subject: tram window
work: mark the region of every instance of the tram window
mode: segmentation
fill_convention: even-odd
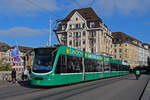
[[[124,70],[124,66],[123,65],[119,65],[119,71],[123,71]]]
[[[85,72],[101,72],[102,70],[102,62],[94,60],[89,59],[85,59]]]
[[[102,72],[103,66],[103,62],[99,61],[96,61],[97,65],[96,66],[96,72]]]
[[[58,61],[56,68],[55,74],[56,73],[66,73],[67,72],[66,61],[66,56],[64,55],[60,55]]]
[[[109,71],[110,69],[110,67],[108,62],[104,62],[104,71]]]
[[[59,58],[56,68],[55,74],[56,73],[77,73],[82,72],[82,58],[77,57],[73,56],[64,55],[60,55]]]
[[[82,72],[82,58],[77,57],[73,56],[67,56],[67,73],[77,73]]]
[[[119,71],[123,71],[124,70],[124,66],[119,64]]]
[[[111,71],[117,71],[118,69],[118,64],[113,63],[109,63],[111,64]]]
[[[92,65],[93,67],[92,60],[86,59],[85,59],[85,72],[93,72]]]

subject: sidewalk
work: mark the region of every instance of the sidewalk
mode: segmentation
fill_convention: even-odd
[[[141,100],[150,100],[150,78],[146,87],[142,97]]]
[[[14,85],[9,82],[5,80],[0,80],[0,88],[8,87]]]
[[[18,86],[22,84],[27,84],[28,81],[19,81],[16,83],[14,83],[14,84],[8,81],[4,80],[0,80],[0,88],[4,88],[14,86]]]

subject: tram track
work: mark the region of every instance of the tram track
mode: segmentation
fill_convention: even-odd
[[[113,83],[119,82],[121,80],[127,79],[127,76],[121,76],[119,77],[111,78],[104,80],[101,81],[103,82],[95,81],[97,83],[90,83],[89,85],[85,85],[89,83],[90,82],[87,82],[81,86],[70,89],[63,91],[56,92],[51,94],[45,95],[41,97],[38,97],[32,100],[40,100],[56,96],[63,95],[63,94],[75,91],[77,91],[77,92],[70,94],[66,96],[63,96],[59,98],[53,100],[64,100],[65,99],[79,94],[82,93],[95,89],[99,87],[101,87],[109,85]]]
[[[7,91],[2,93],[0,93],[0,99],[6,99],[16,97],[20,97],[25,96],[24,100],[29,94],[33,94],[34,95],[39,93],[39,94],[44,92],[55,90],[56,90],[58,91],[47,95],[46,95],[35,98],[32,100],[39,100],[47,98],[56,96],[61,95],[65,94],[63,93],[68,93],[74,91],[78,91],[76,92],[71,94],[63,97],[61,97],[61,100],[65,99],[66,98],[70,97],[74,95],[78,95],[80,93],[84,93],[82,92],[93,90],[91,89],[96,89],[97,87],[101,87],[114,83],[119,82],[121,80],[126,79],[128,78],[128,74],[127,76],[123,76],[110,78],[107,79],[97,80],[81,83],[74,84],[70,85],[61,86],[53,87],[31,87],[33,86],[26,88],[22,89],[22,88],[11,91]],[[60,100],[60,98],[59,98],[55,100]],[[71,89],[68,89],[69,88],[71,87]],[[65,90],[63,89],[67,89],[68,90]],[[29,89],[30,87],[31,89],[31,90]],[[12,88],[13,90],[13,87]],[[35,89],[37,90],[34,90]]]

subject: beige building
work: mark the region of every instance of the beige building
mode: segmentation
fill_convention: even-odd
[[[5,53],[9,48],[10,50],[10,46],[8,44],[1,42],[0,43],[0,60],[5,57]]]
[[[57,29],[55,30],[54,30],[58,38],[60,44],[79,49],[88,51],[89,52],[97,53],[102,54],[109,55],[107,56],[112,56],[112,39],[111,32],[104,23],[103,23],[101,18],[99,18],[92,8],[85,8],[81,9],[76,9],[74,10],[59,24]]]
[[[113,40],[114,48],[113,52],[114,58],[121,60],[128,63],[129,64],[131,68],[133,68],[137,66],[139,66],[139,50],[138,52],[139,48],[138,43],[139,41],[132,37],[127,35],[127,34],[120,32],[113,32],[112,35],[114,39]]]

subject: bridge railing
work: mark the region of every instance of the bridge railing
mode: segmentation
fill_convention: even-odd
[[[11,79],[11,71],[0,71],[0,80],[4,80],[11,81],[12,77]],[[16,79],[18,80],[22,80],[22,73],[24,72],[20,71],[16,71]]]

